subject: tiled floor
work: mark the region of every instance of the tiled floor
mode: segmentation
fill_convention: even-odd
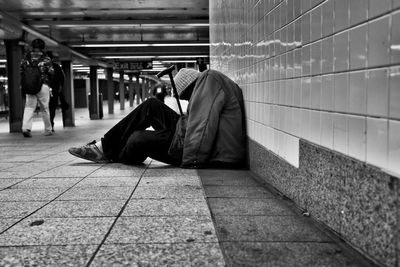
[[[8,133],[7,121],[0,118],[0,266],[206,266],[365,266],[365,262],[356,255],[352,254],[315,227],[308,218],[303,217],[274,192],[260,185],[248,171],[216,170],[194,170],[174,168],[149,159],[142,166],[128,166],[120,164],[96,164],[73,157],[66,150],[72,146],[79,146],[99,137],[117,121],[129,112],[129,108],[123,111],[117,110],[115,115],[107,115],[101,120],[89,121],[87,109],[76,109],[76,127],[62,128],[58,118],[55,136],[44,137],[41,131],[42,123],[39,118],[35,119],[32,138],[25,138],[19,133]]]

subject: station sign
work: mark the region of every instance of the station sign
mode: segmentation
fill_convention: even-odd
[[[136,71],[146,69],[151,69],[153,68],[152,61],[150,60],[148,61],[143,61],[119,62],[114,63],[114,68],[115,70],[124,71]]]

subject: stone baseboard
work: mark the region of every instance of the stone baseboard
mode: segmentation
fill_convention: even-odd
[[[400,179],[392,176],[379,169],[362,162],[300,139],[300,151],[299,168],[294,167],[278,156],[252,140],[249,140],[249,162],[250,170],[281,193],[292,200],[300,208],[309,212],[312,217],[325,225],[352,246],[377,263],[387,266],[399,266],[400,249],[400,203],[399,199],[400,185]]]

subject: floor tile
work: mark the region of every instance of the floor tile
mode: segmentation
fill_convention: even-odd
[[[158,187],[154,186],[140,186],[135,190],[135,191],[132,197],[135,198],[159,198],[157,199],[164,198],[204,198],[203,191],[200,186],[162,186]]]
[[[205,200],[203,199],[186,199],[182,198],[172,199],[136,199],[132,198],[129,202],[121,216],[195,216],[206,215],[210,216],[209,210]]]
[[[308,242],[292,243],[278,242],[280,243],[268,242],[263,243],[257,242],[243,242],[239,243],[235,242],[223,242],[222,246],[227,256],[227,266],[271,266],[278,267],[297,266],[318,267],[322,266],[327,267],[364,266],[350,259],[345,255],[343,250],[333,243]]]
[[[0,219],[3,218],[22,218],[26,216],[48,203],[47,201],[22,201],[16,202],[12,201],[8,201],[4,202],[0,202]]]
[[[89,175],[88,177],[115,177],[113,176],[121,177],[125,176],[130,177],[140,177],[145,170],[143,168],[132,166],[114,163],[112,164],[106,164]]]
[[[41,173],[35,176],[35,177],[39,178],[40,177],[48,177],[52,178],[61,177],[67,177],[71,178],[76,177],[85,177],[92,173],[101,166],[99,165],[93,164],[89,164],[89,166],[81,164],[82,165],[78,165],[68,164],[70,165],[65,165],[58,167],[52,169]]]
[[[130,195],[133,190],[133,187],[74,187],[61,196],[58,200],[115,200],[128,199]]]
[[[57,245],[80,244],[100,244],[105,235],[115,218],[112,217],[108,218],[46,218],[42,219],[36,218],[29,218],[22,221],[5,232],[0,235],[0,246],[12,246],[47,245]],[[43,223],[39,225],[31,225],[32,223],[37,224]]]
[[[93,266],[133,266],[131,265],[140,266],[225,266],[223,256],[218,244],[219,243],[176,243],[172,244],[135,244],[103,245],[96,256],[93,262],[92,261]]]
[[[83,178],[62,178],[64,179],[56,178],[30,178],[12,187],[12,189],[33,188],[56,188],[60,187],[63,188],[67,188],[72,186],[81,180]]]
[[[97,200],[93,201],[54,201],[42,209],[35,213],[35,217],[51,218],[64,217],[106,217],[117,216],[123,206],[125,202],[124,200]]]
[[[8,189],[1,191],[0,192],[0,201],[34,201],[51,200],[55,198],[65,191],[67,189],[65,188],[31,188],[33,189],[26,188],[22,188],[24,189]]]
[[[150,168],[146,170],[143,176],[146,177],[152,177],[163,176],[161,177],[170,176],[175,176],[179,177],[190,176],[198,176],[197,171],[198,170],[190,169],[183,169],[170,166],[166,167],[156,168]]]
[[[166,243],[217,242],[217,239],[212,221],[210,217],[206,216],[180,217],[123,217],[119,218],[107,239],[105,244],[116,243]]]
[[[247,186],[204,186],[205,193],[207,197],[218,197],[223,198],[221,197],[242,198],[275,198],[275,197],[272,193],[265,189],[261,187]]]
[[[220,241],[249,241],[256,242],[260,241],[279,242],[298,242],[305,241],[310,242],[312,241],[317,242],[330,241],[330,239],[312,226],[310,221],[296,216],[220,216],[215,216],[216,226],[220,234],[219,235]]]
[[[2,247],[0,250],[0,266],[39,266],[43,267],[60,266],[85,266],[97,247],[93,245],[68,245],[66,246],[38,246],[16,247]]]
[[[162,177],[158,176],[159,177],[144,177],[142,178],[140,183],[141,185],[152,186],[196,186],[200,187],[201,183],[198,176],[166,176]]]
[[[5,188],[9,187],[18,183],[19,183],[25,179],[19,179],[13,178],[11,179],[0,179],[0,190],[4,189]]]
[[[236,199],[234,198],[209,198],[208,201],[211,210],[213,214],[218,215],[294,215],[294,213],[289,207],[284,204],[282,200],[274,199],[262,199],[240,198]]]
[[[135,177],[121,177],[112,176],[108,177],[87,177],[75,186],[80,187],[92,187],[103,186],[122,187],[135,187],[139,180],[139,178]]]

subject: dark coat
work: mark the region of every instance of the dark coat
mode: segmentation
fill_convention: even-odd
[[[187,112],[188,116],[183,150],[182,167],[188,167],[199,168],[220,163],[240,167],[244,167],[246,163],[246,159],[247,151],[245,119],[245,113],[242,92],[238,85],[225,75],[215,70],[208,70],[201,73],[197,80],[190,99]]]

